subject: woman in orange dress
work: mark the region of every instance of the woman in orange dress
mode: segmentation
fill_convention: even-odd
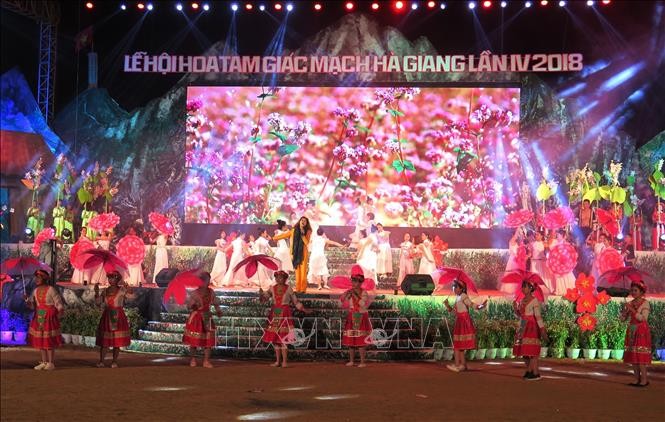
[[[37,270],[34,274],[36,286],[30,297],[26,296],[24,298],[29,308],[36,310],[31,322],[28,335],[28,344],[32,347],[40,350],[41,356],[41,360],[38,365],[33,368],[36,370],[51,370],[55,369],[54,362],[54,350],[62,344],[59,316],[63,314],[64,308],[60,295],[54,287],[48,285],[47,282],[50,278],[49,274],[43,270]]]
[[[204,272],[198,276],[204,282],[200,287],[192,291],[188,299],[188,307],[191,311],[185,326],[183,338],[183,343],[189,345],[191,357],[190,364],[191,368],[197,366],[195,355],[197,347],[204,348],[204,357],[202,366],[206,368],[213,368],[210,358],[211,348],[215,346],[216,342],[216,329],[210,309],[214,305],[217,316],[221,318],[220,302],[218,298],[210,287],[210,273]]]
[[[272,240],[276,241],[289,238],[291,247],[291,257],[296,279],[296,284],[295,293],[305,293],[307,288],[307,282],[309,255],[309,243],[312,233],[312,229],[309,221],[307,217],[303,216],[299,220],[295,227],[290,230],[274,236]]]
[[[104,304],[104,310],[98,326],[96,344],[100,349],[100,359],[96,366],[100,368],[105,367],[104,360],[108,349],[113,348],[111,368],[118,368],[117,362],[119,355],[120,347],[126,347],[131,343],[130,330],[127,318],[123,309],[125,298],[134,296],[131,288],[119,287],[122,277],[119,272],[115,271],[106,275],[109,285],[100,296],[99,291],[99,286],[97,283],[94,288],[95,294],[95,302],[99,305]]]
[[[647,367],[651,362],[651,338],[650,329],[648,323],[650,308],[649,302],[645,299],[646,285],[642,280],[631,282],[631,294],[634,299],[625,306],[621,315],[622,319],[629,319],[629,324],[625,339],[624,362],[633,365],[637,382],[628,385],[639,387],[644,387],[649,385],[647,373]]]
[[[304,306],[300,303],[290,287],[287,283],[288,275],[285,271],[279,270],[274,273],[276,284],[265,293],[261,288],[259,292],[261,301],[266,301],[272,298],[273,302],[269,317],[269,324],[262,338],[263,341],[272,344],[275,350],[276,361],[270,366],[288,368],[287,355],[287,346],[292,340],[293,318],[290,306],[291,302],[299,311],[305,311]]]

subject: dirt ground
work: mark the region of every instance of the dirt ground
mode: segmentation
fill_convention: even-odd
[[[215,369],[189,368],[187,358],[122,353],[118,369],[95,369],[97,354],[89,350],[61,349],[56,354],[57,370],[50,372],[32,370],[38,353],[28,348],[4,348],[1,353],[1,421],[118,420],[144,421],[269,420],[332,421],[381,421],[400,420],[423,421],[545,421],[549,420],[600,421],[660,421],[665,419],[665,364],[651,367],[650,387],[640,388],[626,386],[632,379],[625,364],[576,361],[544,361],[542,365],[543,380],[527,382],[522,379],[523,363],[514,361],[472,362],[468,373],[451,373],[441,363],[371,363],[364,369],[345,367],[342,362],[319,363],[293,362],[291,368],[270,368],[267,361],[215,361]]]

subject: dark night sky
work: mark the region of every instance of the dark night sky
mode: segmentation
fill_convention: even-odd
[[[85,1],[60,1],[62,15],[59,31],[55,114],[74,98],[76,90],[76,58],[73,39],[78,30],[94,25],[94,49],[99,53],[100,83],[123,108],[131,110],[166,92],[182,75],[159,76],[122,73],[122,55],[140,51],[158,54],[164,51],[194,55],[203,51],[211,44],[226,37],[232,14],[229,1],[211,1],[211,11],[203,13],[186,8],[190,20],[196,19],[196,30],[183,30],[187,22],[175,8],[176,1],[153,1],[155,9],[149,13],[137,11],[134,1],[128,1],[128,11],[119,10],[120,1],[94,1],[96,7],[90,12],[84,7]],[[522,1],[510,1],[506,9],[500,9],[496,0],[491,10],[477,10],[476,14],[493,52],[522,53],[547,52],[581,52],[585,54],[585,64],[609,56],[622,48],[601,24],[598,12],[627,43],[651,35],[657,2],[643,1],[613,1],[610,6],[597,5],[597,12],[586,6],[583,1],[568,1],[569,13],[557,6],[558,1],[551,1],[547,7],[536,6],[537,0],[530,9],[525,9]],[[386,3],[378,13],[369,12],[369,2],[356,2],[356,9],[376,16],[382,24],[398,27],[411,41],[425,35],[441,53],[477,53],[488,48],[479,41],[474,28],[474,14],[467,9],[466,2],[448,1],[446,11],[428,11],[421,0],[420,10],[396,14]],[[38,27],[32,20],[2,9],[1,72],[19,65],[31,87],[36,87],[38,55]],[[324,2],[324,12],[313,12],[311,1],[294,1],[296,8],[290,15],[284,47],[295,48],[319,30],[334,23],[345,13],[342,2]],[[262,54],[276,31],[285,12],[276,12],[269,7],[270,14],[242,11],[245,2],[239,1],[241,9],[237,14],[238,45],[240,54]],[[81,54],[78,91],[85,89],[87,83],[86,56]],[[541,75],[554,84],[562,75],[552,76]],[[139,29],[134,37],[126,36],[134,28]],[[657,94],[646,97],[661,102]]]

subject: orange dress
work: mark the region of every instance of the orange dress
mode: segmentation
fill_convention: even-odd
[[[305,236],[301,236],[304,244],[302,261],[294,268],[296,281],[295,293],[305,293],[307,289],[307,281],[309,257],[309,243],[311,235],[311,231]],[[290,238],[291,252],[291,256],[293,259],[294,239],[294,229],[284,232],[273,237],[274,241]]]
[[[53,349],[61,345],[62,342],[58,312],[64,308],[60,297],[54,287],[50,286],[37,286],[31,295],[35,305],[35,312],[29,328],[28,339],[28,344],[32,347],[38,349]]]

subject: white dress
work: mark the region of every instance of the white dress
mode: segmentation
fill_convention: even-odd
[[[555,292],[555,283],[553,275],[549,269],[546,262],[545,247],[543,241],[535,241],[531,243],[531,266],[530,271],[541,276],[549,292]]]
[[[373,233],[361,241],[359,247],[365,246],[362,252],[362,255],[358,257],[357,264],[360,265],[364,272],[365,278],[369,278],[376,280],[377,253],[378,249],[378,243],[375,235]]]
[[[137,264],[128,264],[128,275],[125,279],[126,283],[131,286],[138,286],[146,281],[145,280],[141,263]]]
[[[605,249],[606,245],[601,242],[597,242],[594,246],[594,257],[591,274],[596,281],[600,277],[599,258],[603,250]]]
[[[269,269],[262,265],[259,265],[256,274],[250,278],[250,281],[262,288],[272,284],[273,276],[273,271]],[[260,237],[255,240],[253,247],[253,253],[257,255],[261,254],[270,256],[272,251],[270,247],[269,242],[266,238]]]
[[[215,241],[216,253],[213,265],[211,272],[211,282],[215,285],[220,284],[224,276],[227,269],[226,253],[225,252],[226,240],[220,238]]]
[[[232,254],[228,266],[228,268],[222,280],[222,285],[229,287],[233,287],[235,284],[235,280],[246,280],[243,273],[239,272],[234,277],[233,270],[238,263],[244,259],[244,252],[243,248],[244,244],[244,240],[240,237],[235,239],[231,242],[232,250]]]
[[[393,266],[392,251],[389,240],[389,232],[384,231],[377,234],[379,245],[379,250],[377,258],[377,274],[393,274]]]
[[[106,270],[102,266],[98,266],[94,271],[91,277],[90,284],[94,284],[107,285],[108,281],[106,274]],[[110,249],[110,240],[106,239],[100,239],[94,242],[98,250],[99,249],[109,251]]]
[[[562,275],[553,274],[555,286],[555,294],[561,296],[566,294],[567,289],[571,288],[575,288],[575,282],[576,278],[572,272],[570,272]],[[555,239],[552,244],[555,245],[566,243],[568,243],[564,241],[559,241]]]
[[[313,235],[310,240],[309,246],[310,256],[309,254],[308,277],[308,281],[316,282],[318,277],[328,277],[330,274],[327,265],[327,259],[325,253],[326,238],[323,236]]]
[[[418,270],[418,274],[426,274],[430,275],[436,271],[436,265],[434,257],[432,251],[432,243],[430,240],[426,240],[421,243],[420,247],[422,252],[422,256],[420,261]]]
[[[412,255],[413,243],[409,241],[404,241],[400,246],[400,250],[399,271],[397,281],[397,285],[400,286],[406,275],[414,273],[414,264]]]
[[[524,270],[519,264],[517,259],[517,255],[519,250],[519,245],[515,242],[511,242],[509,248],[509,256],[505,271],[503,275],[509,272],[517,270]],[[499,281],[500,286],[499,290],[504,293],[511,295],[515,294],[522,286],[517,283],[502,283]]]
[[[167,237],[160,233],[156,240],[155,263],[153,274],[153,283],[156,282],[156,278],[160,271],[165,268],[169,268],[168,253],[166,248],[167,242]]]
[[[72,275],[71,282],[77,284],[84,284],[84,281],[90,283],[91,283],[91,278],[94,270],[88,269],[80,270],[75,267]],[[79,253],[79,257],[82,255]]]
[[[280,269],[284,271],[289,272],[294,270],[292,263],[291,253],[289,245],[286,239],[282,239],[277,241],[277,246],[274,251],[275,257],[280,260],[281,264]],[[281,234],[288,233],[288,231],[278,231],[277,235]]]

